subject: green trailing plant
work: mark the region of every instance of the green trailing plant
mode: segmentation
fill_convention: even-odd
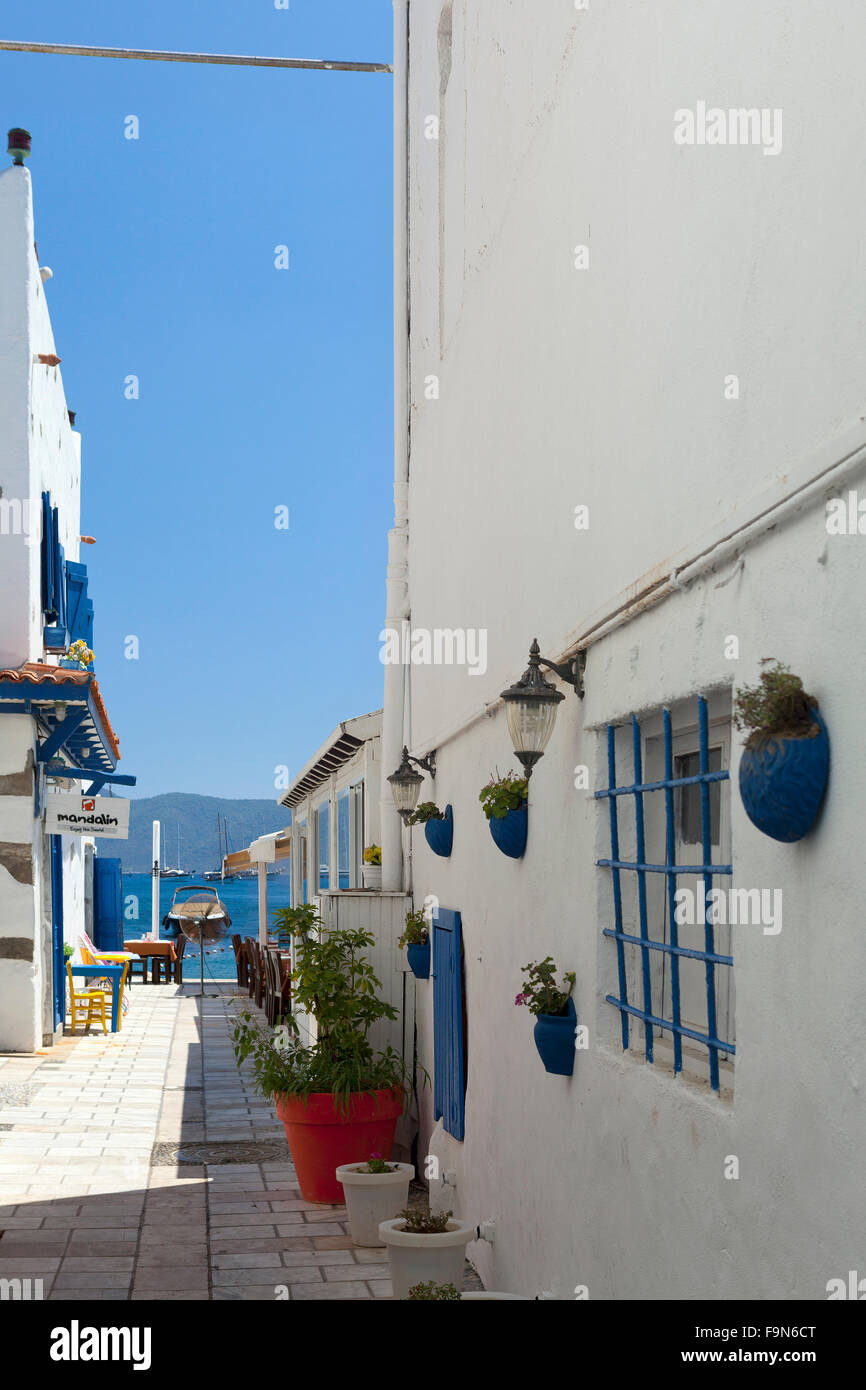
[[[68,943],[65,943],[63,949],[64,958],[67,962],[75,955],[75,948]]]
[[[381,847],[375,844],[365,848],[363,854],[363,859],[365,863],[375,866],[381,866]]]
[[[380,997],[381,984],[366,955],[376,942],[372,934],[362,929],[325,930],[314,909],[307,908],[282,909],[275,913],[278,933],[291,940],[293,1003],[316,1021],[316,1039],[310,1046],[301,1041],[294,1015],[273,1031],[265,1031],[247,1009],[241,1016],[233,1032],[234,1051],[239,1064],[251,1058],[256,1088],[266,1097],[286,1096],[307,1098],[312,1093],[331,1093],[342,1113],[347,1113],[352,1095],[394,1089],[409,1090],[409,1075],[404,1061],[392,1047],[374,1053],[368,1038],[369,1030],[382,1019],[396,1019],[398,1010]]]
[[[445,820],[445,813],[439,810],[435,803],[431,802],[423,802],[416,809],[407,819],[407,824],[412,825],[425,824],[429,821],[434,820]]]
[[[437,1284],[434,1280],[415,1284],[408,1291],[408,1301],[459,1301],[462,1297],[453,1283]]]
[[[490,780],[482,789],[479,796],[487,819],[503,819],[510,810],[518,809],[526,802],[528,795],[528,780],[511,772],[501,777],[497,770]]]
[[[556,980],[557,966],[549,955],[543,961],[522,967],[525,978],[522,992],[515,997],[515,1006],[527,1006],[533,1015],[564,1016],[568,1010],[568,1002],[573,990],[576,979],[576,972],[567,972],[563,975],[564,987],[558,986]]]
[[[792,673],[789,668],[774,658],[764,658],[761,662],[762,669],[759,684],[739,690],[734,701],[734,723],[739,731],[751,730],[746,742],[747,747],[754,748],[767,739],[815,737],[819,727],[811,718],[811,710],[817,707],[817,701],[805,692],[801,678]]]
[[[427,918],[424,910],[410,911],[406,913],[404,930],[398,941],[399,948],[403,949],[410,945],[422,945],[427,943],[429,930]]]
[[[382,1174],[394,1172],[397,1166],[383,1160],[381,1154],[377,1152],[371,1155],[367,1164],[361,1167],[358,1171],[370,1174]]]
[[[449,1222],[453,1215],[453,1211],[433,1211],[427,1207],[421,1208],[407,1208],[400,1212],[399,1216],[405,1221],[400,1230],[416,1234],[441,1234],[447,1231]]]

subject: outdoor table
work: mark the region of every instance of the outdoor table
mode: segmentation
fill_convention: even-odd
[[[118,1030],[118,1021],[120,997],[120,984],[124,969],[123,965],[107,965],[99,963],[85,965],[71,965],[69,968],[72,975],[93,978],[110,978],[112,985],[112,1022],[111,1029],[115,1034]]]
[[[151,983],[155,982],[157,965],[155,961],[159,958],[165,958],[167,962],[174,963],[177,959],[174,943],[168,940],[154,941],[138,940],[140,941],[124,941],[124,949],[133,953],[142,959],[151,959]]]

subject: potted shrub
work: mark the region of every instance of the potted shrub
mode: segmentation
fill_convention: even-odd
[[[522,968],[525,978],[522,991],[515,998],[515,1006],[526,1006],[536,1017],[534,1038],[537,1049],[547,1071],[552,1074],[569,1076],[573,1073],[577,1019],[572,994],[576,977],[575,972],[566,972],[563,977],[565,987],[559,987],[556,982],[556,965],[549,955],[541,962],[529,964]]]
[[[363,854],[362,874],[364,887],[370,889],[381,889],[382,878],[381,859],[381,847],[374,844],[365,848]]]
[[[411,1164],[385,1162],[379,1153],[374,1153],[366,1164],[343,1164],[336,1169],[337,1180],[342,1186],[348,1213],[352,1240],[356,1245],[376,1247],[384,1244],[379,1234],[379,1224],[397,1215],[407,1205],[409,1184],[416,1172]]]
[[[426,915],[423,910],[406,912],[404,932],[397,943],[400,948],[406,948],[409,966],[417,979],[428,979],[430,974],[430,952],[429,929]]]
[[[510,772],[503,777],[499,775],[498,770],[478,795],[489,823],[492,838],[502,852],[509,857],[520,858],[525,850],[527,838],[528,814],[528,780]]]
[[[410,1289],[407,1296],[409,1301],[460,1301],[461,1295],[454,1284],[438,1284],[433,1281],[428,1281],[414,1285]]]
[[[449,857],[452,851],[453,837],[453,813],[450,803],[442,813],[434,802],[425,802],[420,804],[408,819],[408,825],[423,824],[427,842],[432,851],[442,857]]]
[[[338,1166],[363,1162],[372,1153],[390,1154],[409,1082],[404,1061],[390,1046],[375,1054],[368,1040],[369,1029],[380,1020],[397,1018],[397,1010],[379,997],[380,984],[365,954],[376,943],[373,935],[362,929],[320,931],[322,924],[312,904],[275,912],[281,937],[291,938],[293,1003],[315,1020],[315,1042],[303,1044],[293,1015],[281,1027],[265,1032],[245,1011],[234,1030],[234,1049],[239,1064],[251,1057],[257,1090],[273,1102],[284,1127],[303,1196],[306,1201],[340,1204],[343,1193],[335,1175]]]
[[[743,688],[734,700],[734,723],[739,730],[749,730],[739,768],[739,788],[746,814],[759,830],[778,841],[793,842],[805,836],[815,823],[826,788],[829,770],[829,741],[826,726],[818,710],[817,700],[804,691],[802,680],[781,663],[771,658],[763,659],[759,685]]]
[[[475,1227],[468,1223],[453,1219],[453,1212],[433,1212],[429,1208],[407,1209],[396,1218],[381,1223],[378,1233],[388,1248],[394,1299],[408,1299],[410,1289],[419,1283],[432,1282],[440,1284],[451,1283],[460,1288],[463,1282],[463,1267],[466,1245],[477,1237]]]

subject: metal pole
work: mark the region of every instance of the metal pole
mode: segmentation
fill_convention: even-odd
[[[72,56],[83,56],[154,61],[265,67],[328,71],[344,71],[387,74],[393,71],[390,64],[316,59],[299,59],[284,57],[222,54],[114,48],[4,40],[0,40],[0,50]]]
[[[155,820],[152,824],[153,828],[152,837],[152,855],[153,859],[152,880],[152,897],[151,930],[152,939],[158,939],[159,917],[159,895],[160,879],[159,875],[160,863],[160,822]]]

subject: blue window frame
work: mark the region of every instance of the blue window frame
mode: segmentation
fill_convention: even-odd
[[[642,1024],[646,1059],[652,1063],[654,1027],[672,1032],[675,1072],[681,1072],[683,1037],[707,1047],[711,1088],[719,1091],[719,1055],[735,1054],[734,1044],[718,1037],[716,970],[733,966],[733,956],[717,952],[709,897],[715,877],[732,875],[732,864],[712,863],[717,798],[710,798],[714,784],[729,780],[728,770],[710,767],[707,701],[702,696],[698,701],[698,749],[696,770],[683,758],[679,763],[680,771],[689,775],[674,776],[673,740],[670,710],[663,710],[664,777],[658,781],[643,782],[640,723],[632,714],[633,782],[617,786],[615,725],[607,727],[608,787],[596,792],[596,798],[608,800],[611,855],[596,862],[611,872],[615,926],[604,928],[604,935],[616,941],[619,996],[605,995],[608,1002],[620,1011],[623,1050],[628,1050],[632,1016]],[[693,949],[680,945],[675,902],[679,875],[702,881],[704,893],[703,950]],[[685,1025],[681,1015],[681,970],[683,962],[693,961],[703,965],[706,1001],[706,1031]],[[665,863],[646,862],[644,797],[663,795],[665,810]],[[667,903],[668,939],[662,941],[650,935],[647,905],[647,875],[664,875]],[[621,858],[618,800],[622,797],[633,797],[635,861]],[[653,1002],[651,959],[652,952],[663,952],[670,965],[670,1018],[665,1018],[664,994]],[[636,875],[639,936],[624,930],[623,874]],[[626,948],[639,950],[642,1006],[628,1000]],[[686,826],[679,840],[700,844],[700,863],[677,863],[676,805]]]
[[[351,881],[350,874],[350,824],[349,791],[347,790],[339,796],[337,803],[338,861],[338,885],[341,890],[349,889]]]
[[[67,628],[70,643],[80,639],[84,641],[88,648],[92,648],[93,634],[93,605],[87,594],[88,580],[86,564],[77,562],[67,561],[65,566],[67,594]]]
[[[318,880],[319,890],[327,890],[330,886],[330,805],[326,804],[318,808],[317,822],[318,832],[317,836],[319,863]]]
[[[439,907],[433,913],[434,1057],[434,1119],[442,1119],[445,1130],[460,1141],[464,1139],[466,1057],[465,1048],[463,966],[461,945],[462,933],[460,913]]]

